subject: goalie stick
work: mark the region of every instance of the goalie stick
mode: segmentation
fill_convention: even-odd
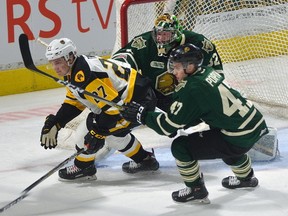
[[[93,93],[87,91],[81,88],[74,85],[67,81],[59,79],[41,70],[36,67],[33,61],[29,45],[28,36],[25,34],[21,34],[19,37],[19,44],[22,57],[25,67],[31,71],[41,74],[52,79],[58,83],[73,89],[80,93],[90,96],[111,106],[115,107],[120,110],[123,110],[123,107],[111,101],[105,99]]]
[[[0,209],[0,213],[5,211],[6,210],[19,202],[29,195],[29,191],[31,190],[43,181],[53,174],[62,167],[72,160],[77,156],[85,151],[86,150],[82,149],[81,150],[75,153],[68,158],[66,159],[55,167],[40,178],[25,189],[22,191],[20,196],[6,205]]]

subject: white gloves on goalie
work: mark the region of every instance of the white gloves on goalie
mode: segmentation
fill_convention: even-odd
[[[51,114],[47,116],[43,127],[41,133],[40,141],[42,146],[46,149],[51,149],[56,147],[57,145],[57,139],[58,131],[59,131],[61,127],[59,125],[56,120],[56,117],[53,115]]]

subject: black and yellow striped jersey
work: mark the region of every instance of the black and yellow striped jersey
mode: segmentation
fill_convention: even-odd
[[[76,58],[71,70],[71,75],[63,77],[75,86],[80,87],[89,92],[94,93],[100,97],[118,104],[118,105],[122,105],[125,103],[130,102],[134,94],[134,88],[137,76],[141,76],[137,71],[131,68],[130,65],[114,60],[105,59],[96,56],[88,57],[84,55],[81,55]],[[57,114],[58,119],[60,119],[60,125],[63,127],[67,122],[71,120],[87,107],[90,110],[94,113],[99,114],[102,112],[109,115],[118,115],[119,111],[117,108],[109,106],[104,102],[87,95],[79,93],[78,91],[70,87],[67,87],[66,97],[62,106]],[[68,108],[70,112],[67,112]]]

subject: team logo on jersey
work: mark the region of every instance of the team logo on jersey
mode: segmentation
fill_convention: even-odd
[[[138,50],[143,48],[146,47],[146,41],[148,40],[144,40],[142,37],[138,37],[134,39],[131,45],[131,47],[138,49]]]
[[[186,80],[183,80],[179,82],[175,89],[175,92],[177,92],[182,88],[184,88],[187,82]]]
[[[75,76],[75,81],[78,82],[84,82],[85,80],[84,72],[81,70],[77,72]]]
[[[162,75],[157,76],[156,80],[155,89],[160,92],[164,95],[167,95],[172,94],[175,88],[175,86],[177,82],[173,74],[169,73],[167,71],[161,74]]]
[[[206,51],[208,53],[212,51],[213,51],[214,48],[213,45],[209,40],[205,39],[203,40],[205,41],[202,41],[203,46],[202,44],[202,50]]]
[[[165,68],[165,64],[162,62],[155,61],[151,61],[150,66],[154,68],[164,69]]]

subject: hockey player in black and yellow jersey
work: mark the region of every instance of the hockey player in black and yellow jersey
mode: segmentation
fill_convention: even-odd
[[[165,111],[169,108],[172,100],[172,94],[174,90],[174,84],[178,82],[173,75],[167,72],[167,65],[169,54],[173,48],[185,43],[191,43],[200,48],[204,56],[203,65],[212,67],[219,72],[222,72],[222,65],[220,57],[217,52],[215,45],[207,38],[203,35],[192,31],[184,30],[179,23],[179,21],[175,15],[163,14],[156,19],[154,27],[152,31],[146,32],[133,38],[128,44],[113,54],[112,58],[121,61],[127,62],[129,64],[143,75],[151,80],[154,89],[158,100],[157,103],[157,107]]]
[[[169,59],[169,71],[173,72],[178,81],[173,97],[173,101],[167,113],[153,112],[146,110],[145,106],[134,102],[127,104],[126,108],[122,113],[123,117],[130,121],[141,122],[154,130],[161,135],[174,136],[178,129],[185,129],[189,131],[189,127],[194,126],[203,120],[210,126],[210,130],[179,136],[173,140],[171,148],[172,153],[176,160],[176,164],[187,188],[172,193],[172,199],[178,202],[196,201],[209,203],[208,192],[204,184],[204,180],[199,167],[198,160],[214,159],[221,158],[226,164],[230,166],[235,176],[230,176],[222,180],[222,185],[226,188],[233,189],[247,187],[256,187],[258,184],[258,180],[254,175],[249,156],[246,154],[259,139],[268,132],[266,124],[262,115],[251,102],[246,99],[237,91],[229,86],[225,81],[224,77],[218,74],[213,68],[202,66],[203,56],[199,48],[191,44],[184,44],[172,50]]]
[[[127,173],[150,170],[157,170],[159,165],[153,153],[148,152],[144,150],[140,142],[130,133],[132,128],[139,125],[126,121],[120,114],[118,109],[110,106],[90,96],[80,93],[76,90],[68,87],[66,97],[61,107],[58,111],[56,115],[49,115],[46,119],[41,135],[41,145],[45,148],[54,148],[57,144],[57,132],[62,128],[71,120],[78,115],[87,107],[92,112],[87,116],[87,121],[82,124],[76,136],[81,137],[76,143],[77,150],[85,147],[86,151],[75,158],[73,165],[60,170],[59,173],[60,178],[66,180],[83,179],[95,179],[96,168],[94,163],[95,155],[100,148],[101,150],[106,140],[106,145],[122,153],[134,161],[124,163],[122,167],[123,171]],[[100,97],[120,105],[134,100],[146,104],[152,111],[155,108],[156,100],[154,92],[150,85],[150,81],[142,76],[129,66],[114,60],[106,60],[96,56],[90,58],[84,55],[77,55],[74,43],[69,38],[60,38],[52,41],[48,46],[46,50],[46,56],[52,67],[60,77],[64,77],[73,85],[94,93]],[[132,170],[130,163],[135,163]]]

